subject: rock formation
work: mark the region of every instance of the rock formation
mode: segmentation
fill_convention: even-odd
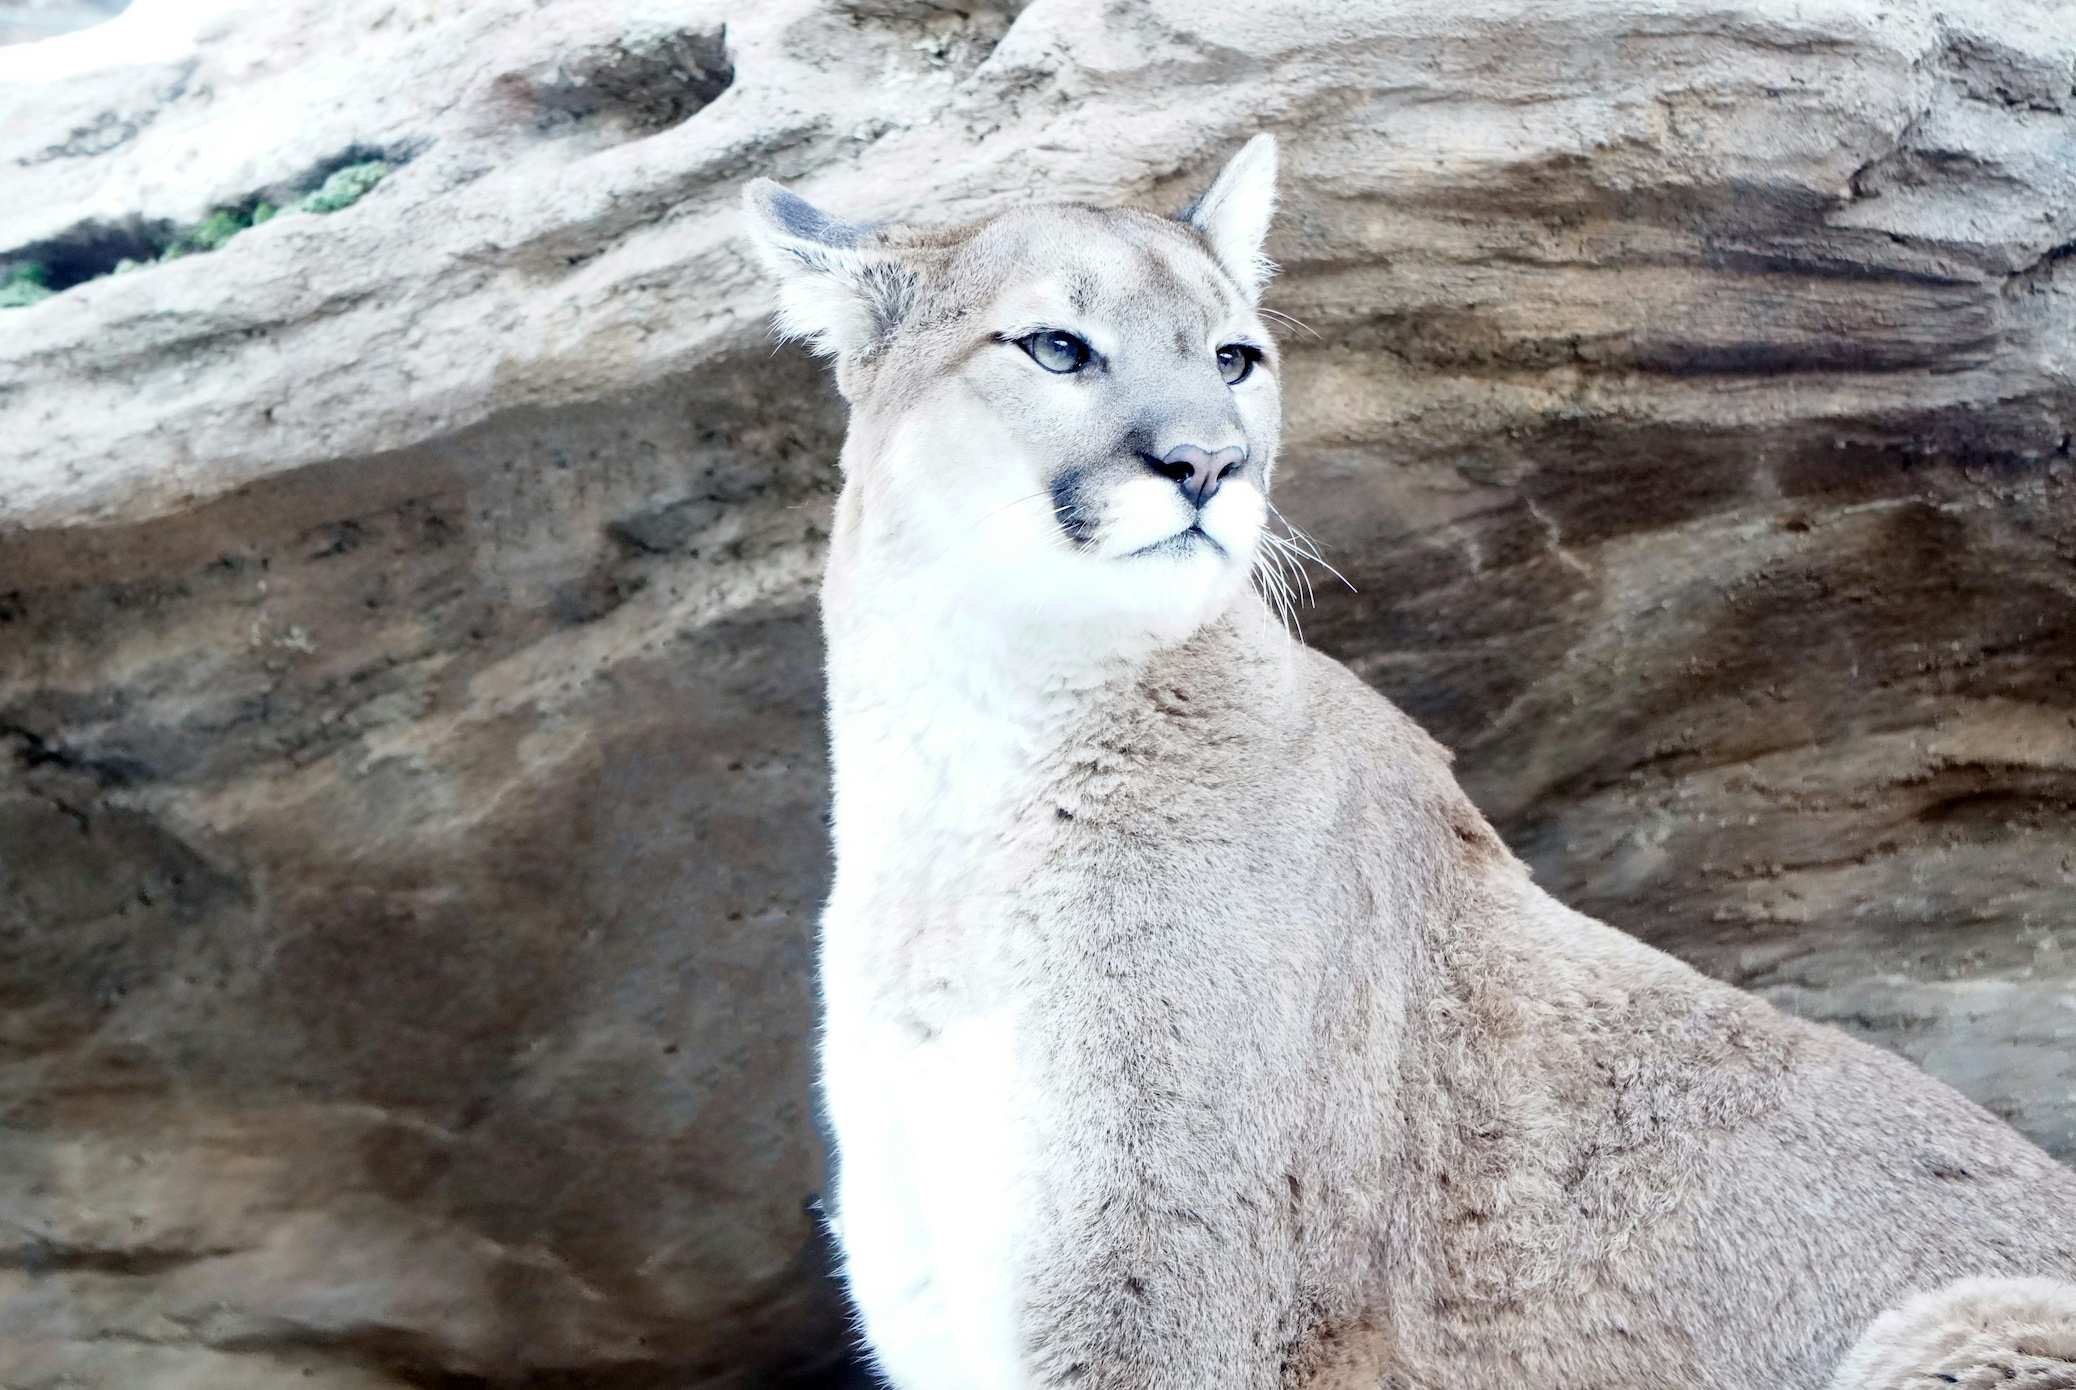
[[[814,586],[843,413],[813,362],[774,345],[733,209],[742,181],[767,173],[858,219],[962,219],[1044,196],[1175,206],[1253,129],[1283,134],[1289,193],[1275,236],[1292,424],[1277,500],[1355,586],[1319,574],[1305,630],[1453,744],[1471,790],[1555,891],[1715,973],[1912,1055],[2066,1157],[2076,1146],[2076,26],[2065,3],[1804,0],[1319,3],[866,0],[235,3],[195,22],[174,0],[143,0],[107,27],[0,51],[0,268],[25,289],[0,330],[0,1386],[760,1385],[812,1373],[842,1351],[844,1321],[815,1236],[810,931],[827,869]],[[302,201],[343,168],[380,174],[328,213]]]
[[[100,23],[127,7],[127,0],[0,0],[0,44],[32,42]]]

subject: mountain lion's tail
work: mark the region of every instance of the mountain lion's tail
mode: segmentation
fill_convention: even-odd
[[[1829,1390],[2076,1390],[2076,1285],[2043,1278],[1968,1278],[1915,1297],[1876,1318],[1839,1365]]]

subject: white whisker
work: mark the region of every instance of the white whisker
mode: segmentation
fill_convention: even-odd
[[[1308,334],[1316,341],[1324,341],[1322,336],[1317,331],[1288,313],[1278,310],[1264,307],[1258,311],[1265,316],[1285,323]]]
[[[1321,549],[1313,538],[1292,523],[1271,503],[1266,503],[1268,511],[1284,529],[1287,535],[1276,539],[1283,541],[1304,561],[1318,565],[1339,580],[1351,593],[1359,592],[1358,587],[1326,559]]]
[[[1307,606],[1316,606],[1316,593],[1303,563],[1304,555],[1286,539],[1265,533],[1265,538],[1270,544],[1272,554],[1280,567],[1286,566],[1298,585],[1303,587]]]
[[[1297,630],[1297,635],[1302,639],[1301,621],[1297,616],[1299,605],[1296,591],[1300,582],[1305,588],[1305,602],[1309,605],[1314,601],[1308,580],[1304,578],[1302,568],[1290,562],[1278,551],[1278,568],[1285,571],[1284,586],[1290,597],[1293,624]],[[1294,575],[1297,582],[1292,581]]]
[[[1288,633],[1302,640],[1302,629],[1296,617],[1294,596],[1281,570],[1281,563],[1272,549],[1257,548],[1255,560],[1250,572],[1265,603],[1272,607]]]

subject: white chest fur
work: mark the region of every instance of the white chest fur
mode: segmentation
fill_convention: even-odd
[[[919,1041],[891,1023],[831,1024],[824,1081],[842,1155],[837,1211],[849,1285],[884,1373],[901,1390],[1012,1390],[1024,1383],[1018,1341],[1014,1260],[1029,1158],[1016,1112],[1016,1066],[1008,1023],[1000,1017],[974,1017],[953,1022],[934,1038]]]
[[[1008,899],[1015,886],[1014,819],[1035,791],[1046,736],[1069,697],[1017,691],[974,668],[975,656],[938,617],[914,612],[832,639],[832,704],[837,777],[837,877],[823,931],[824,1090],[840,1156],[835,1216],[850,1286],[881,1367],[899,1390],[1011,1390],[1026,1383],[1018,1324],[1017,1257],[1033,1237],[1044,1156],[1029,1139],[1042,1082],[1018,1053],[1018,995],[1005,939]]]

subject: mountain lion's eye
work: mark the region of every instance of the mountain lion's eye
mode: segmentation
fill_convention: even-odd
[[[1061,374],[1075,373],[1085,367],[1092,356],[1092,350],[1086,342],[1073,334],[1058,330],[1042,330],[1016,341],[1039,365],[1050,372]]]
[[[1219,348],[1216,355],[1221,375],[1227,384],[1236,385],[1245,380],[1263,356],[1261,350],[1248,344],[1235,343],[1225,345]]]

